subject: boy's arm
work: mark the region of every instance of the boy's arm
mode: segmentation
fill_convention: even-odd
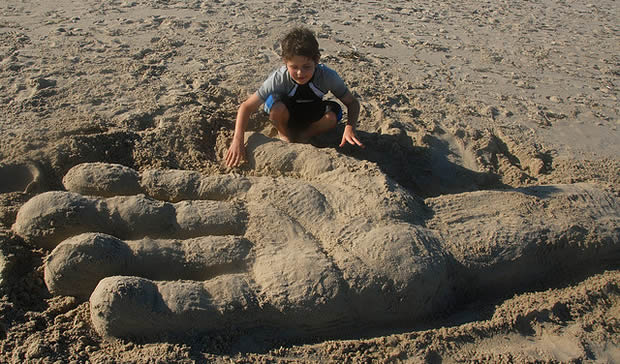
[[[228,150],[226,156],[226,165],[230,167],[235,167],[240,165],[245,158],[244,134],[246,130],[249,121],[250,115],[258,110],[258,108],[263,102],[258,95],[258,93],[255,93],[241,104],[238,110],[235,125],[235,129],[233,139],[231,145]]]
[[[347,143],[364,147],[364,146],[357,138],[355,134],[355,129],[359,117],[360,105],[358,100],[352,95],[350,91],[347,91],[344,96],[340,97],[339,99],[342,103],[346,105],[347,109],[348,119],[343,135],[341,142],[339,146],[342,147]]]

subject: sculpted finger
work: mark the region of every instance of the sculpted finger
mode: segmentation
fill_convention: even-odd
[[[199,332],[227,329],[231,327],[247,326],[256,323],[260,308],[255,295],[245,275],[241,274],[230,274],[215,278],[205,282],[185,281],[157,282],[138,277],[116,276],[105,278],[101,280],[90,297],[91,319],[95,329],[102,337],[152,337],[162,334],[186,334],[190,332]]]
[[[82,195],[93,195],[105,197],[110,197],[120,195],[129,195],[144,194],[159,200],[171,202],[177,202],[183,200],[226,200],[243,194],[251,187],[251,178],[227,175],[204,175],[198,172],[182,170],[146,170],[140,174],[136,171],[130,168],[116,164],[102,163],[84,163],[75,166],[69,170],[63,179],[63,184],[68,191],[78,193]]]
[[[62,181],[65,188],[69,191],[85,195],[94,195],[104,197],[109,197],[121,195],[136,195],[144,192],[140,182],[140,174],[134,169],[118,164],[96,162],[92,163],[83,163],[75,166],[66,173]]]
[[[123,241],[110,235],[99,233],[84,233],[66,240],[57,246],[46,259],[44,276],[47,287],[52,294],[74,296],[80,298],[88,298],[100,280],[106,277],[117,275],[131,275],[156,280],[206,280],[222,274],[242,272],[245,268],[246,260],[252,245],[247,239],[233,236],[208,236],[184,240],[172,239],[144,239],[129,241]]]
[[[241,196],[251,187],[252,182],[251,178],[228,175],[203,175],[199,172],[175,170],[148,170],[142,173],[141,184],[146,194],[158,200],[177,202],[185,200],[213,200],[222,201]]]
[[[72,192],[52,191],[35,196],[19,209],[13,230],[25,239],[43,248],[52,249],[63,240],[75,235],[86,232],[103,232],[125,239],[136,239],[148,236],[167,238],[187,238],[208,235],[241,235],[244,229],[245,212],[239,205],[227,202],[203,200],[195,201],[182,201],[174,204],[150,199],[143,195],[131,196],[120,196],[104,199],[83,196]]]

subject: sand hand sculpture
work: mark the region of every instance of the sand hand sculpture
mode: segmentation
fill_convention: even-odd
[[[356,325],[378,326],[415,320],[461,300],[463,294],[526,285],[541,274],[588,261],[619,257],[618,198],[588,185],[553,186],[507,191],[465,193],[421,201],[384,175],[376,166],[306,145],[287,144],[254,134],[248,140],[248,150],[256,177],[225,175],[205,176],[193,171],[166,170],[136,171],[123,166],[99,163],[81,164],[69,171],[63,181],[68,191],[47,192],[34,197],[21,208],[13,229],[27,241],[52,250],[45,265],[45,281],[52,294],[90,298],[92,324],[102,336],[149,336],[165,333],[219,330],[231,327],[273,326],[308,332],[332,333]],[[549,205],[561,216],[550,216]]]

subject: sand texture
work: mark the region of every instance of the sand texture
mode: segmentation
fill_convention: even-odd
[[[607,0],[589,4],[572,1],[443,2],[127,1],[6,1],[0,3],[0,358],[0,363],[225,362],[437,363],[442,362],[620,362],[620,157],[618,4]],[[362,105],[357,135],[366,148],[338,147],[343,126],[303,144],[282,143],[262,112],[253,116],[246,136],[247,162],[235,170],[224,167],[223,158],[231,139],[237,107],[280,63],[278,40],[289,27],[304,23],[318,34],[323,62],[339,73]]]

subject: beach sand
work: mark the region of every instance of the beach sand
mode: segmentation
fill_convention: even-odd
[[[0,10],[0,362],[102,362],[381,362],[620,362],[620,236],[620,146],[618,88],[620,67],[619,6],[610,0],[587,3],[572,1],[439,2],[245,1],[66,1],[4,0]],[[256,178],[291,178],[321,190],[326,162],[347,172],[340,183],[370,194],[359,198],[360,207],[333,211],[347,217],[384,202],[372,193],[383,188],[364,183],[375,177],[402,188],[407,203],[423,205],[424,218],[408,222],[437,232],[453,258],[482,277],[476,289],[457,279],[450,303],[410,322],[295,336],[271,328],[242,326],[181,337],[103,339],[92,325],[89,301],[50,293],[44,281],[44,264],[52,248],[35,246],[14,226],[21,206],[45,191],[64,190],[63,178],[71,168],[86,161],[121,164],[141,173],[148,170],[189,170],[208,175]],[[309,26],[319,37],[323,63],[336,70],[362,105],[357,135],[367,148],[338,147],[340,129],[311,141],[311,145],[283,146],[276,140],[254,148],[247,164],[231,171],[222,162],[232,136],[237,107],[281,64],[278,39],[297,24]],[[499,237],[527,236],[540,245],[556,231],[559,237],[543,258],[511,262]],[[253,115],[249,131],[271,137],[275,135],[264,113]],[[264,150],[294,151],[301,166],[268,159]],[[570,196],[558,203],[547,199],[545,186],[556,186]],[[475,233],[489,238],[490,245],[476,245]],[[530,263],[533,277],[522,278]],[[605,201],[605,207],[589,205],[590,201]],[[572,211],[584,211],[584,216],[569,216]],[[248,230],[261,223],[250,219]],[[536,201],[510,196],[524,194]],[[523,234],[510,228],[522,226]]]

